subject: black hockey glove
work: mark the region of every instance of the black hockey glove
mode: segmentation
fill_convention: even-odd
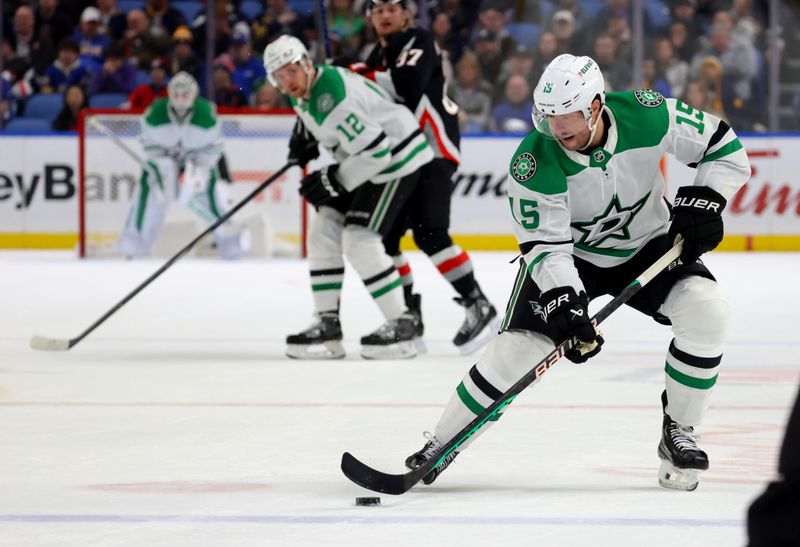
[[[683,236],[683,246],[680,258],[684,264],[694,263],[701,255],[716,248],[723,238],[724,230],[721,214],[726,205],[726,199],[713,189],[702,186],[687,186],[678,188],[672,212],[673,216],[668,235],[673,242],[678,235]]]
[[[588,307],[589,299],[584,291],[577,295],[574,288],[567,286],[549,290],[542,294],[539,302],[543,309],[544,315],[550,329],[553,340],[557,345],[572,336],[576,336],[580,343],[564,354],[573,363],[582,363],[600,352],[604,340],[594,327],[589,316]]]
[[[308,175],[302,179],[299,191],[302,196],[316,208],[328,202],[332,199],[346,193],[346,189],[337,181],[338,165],[333,164],[325,167]]]
[[[319,156],[318,140],[306,129],[301,119],[298,116],[289,143],[289,148],[288,161],[296,164],[302,168],[311,161]]]

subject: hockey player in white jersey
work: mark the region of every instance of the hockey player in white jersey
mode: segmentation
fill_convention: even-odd
[[[187,72],[178,72],[168,84],[168,97],[155,101],[142,116],[140,139],[146,155],[146,167],[142,171],[140,182],[134,194],[132,206],[117,244],[118,250],[130,259],[148,254],[160,231],[170,202],[176,200],[187,207],[209,226],[227,212],[221,189],[217,184],[219,176],[216,166],[222,151],[222,138],[214,104],[198,96],[198,84]],[[230,259],[238,258],[250,248],[250,233],[245,230],[235,232],[227,223],[214,231],[213,238],[223,258]],[[179,176],[183,169],[183,184],[179,186]]]
[[[386,320],[378,330],[360,339],[364,358],[407,358],[416,356],[415,338],[417,319],[406,307],[400,276],[382,242],[417,183],[419,168],[433,160],[433,153],[410,110],[394,102],[374,83],[343,68],[313,64],[304,46],[296,37],[281,36],[264,49],[264,65],[273,84],[289,95],[298,119],[290,144],[290,159],[303,166],[318,155],[318,143],[326,147],[337,162],[307,175],[301,182],[300,192],[317,210],[309,231],[308,254],[315,320],[309,328],[298,334],[287,337],[287,355],[296,358],[339,358],[344,356],[339,311],[345,256],[358,273]]]
[[[728,199],[749,179],[750,169],[746,153],[727,122],[649,89],[605,94],[602,73],[593,59],[563,54],[551,61],[534,90],[534,130],[522,142],[510,162],[508,192],[511,216],[523,258],[499,334],[461,382],[425,447],[405,460],[408,468],[417,468],[561,342],[574,335],[582,343],[565,357],[582,363],[599,352],[604,341],[591,324],[587,307],[591,299],[606,294],[616,295],[682,237],[682,265],[660,274],[627,303],[662,324],[671,325],[673,338],[666,352],[665,389],[662,395],[663,420],[657,454],[661,461],[658,483],[667,488],[691,491],[697,487],[699,473],[709,467],[708,455],[698,447],[693,428],[703,420],[719,370],[729,319],[728,302],[711,274],[698,258],[718,245],[723,236],[722,212]],[[665,152],[696,170],[694,180],[680,181],[672,209],[664,198],[664,180],[658,163]],[[455,451],[422,480],[429,484],[454,460]],[[476,435],[460,446],[462,451]]]

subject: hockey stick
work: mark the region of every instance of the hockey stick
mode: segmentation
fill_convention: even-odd
[[[347,452],[342,455],[341,468],[346,477],[355,483],[365,488],[378,492],[395,495],[403,494],[433,470],[486,423],[512,402],[522,391],[539,378],[559,359],[569,350],[576,346],[578,339],[570,338],[559,345],[473,420],[460,431],[423,465],[404,474],[387,474],[369,467]],[[682,244],[679,242],[648,268],[607,304],[591,319],[596,327],[606,319],[662,271],[677,266]]]
[[[30,347],[35,350],[52,351],[67,351],[77,344],[93,331],[176,262],[189,251],[202,239],[223,224],[261,192],[297,163],[289,162],[262,183],[230,210],[190,242],[143,282],[105,313],[78,336],[70,339],[61,339],[51,338],[35,335],[30,339]]]

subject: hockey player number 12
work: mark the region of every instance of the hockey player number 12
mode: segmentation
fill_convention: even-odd
[[[681,101],[676,101],[676,110],[688,116],[693,116],[693,118],[676,115],[676,123],[679,124],[684,123],[692,126],[696,128],[699,134],[703,134],[704,128],[703,118],[704,118],[703,112],[699,110],[695,111],[693,107]]]
[[[359,134],[364,131],[364,127],[359,121],[355,114],[351,113],[346,116],[345,121],[353,133],[349,132],[348,129],[339,124],[335,128],[340,131],[345,135],[348,140],[348,142],[352,142],[356,137]]]

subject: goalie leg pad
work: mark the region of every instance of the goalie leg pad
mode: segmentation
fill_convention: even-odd
[[[167,191],[170,186],[174,186],[174,168],[168,163],[162,162],[152,169],[143,171],[132,200],[132,205],[116,246],[118,251],[130,258],[134,258],[147,255],[155,242],[163,224],[169,204]],[[168,184],[167,189],[162,189],[160,184]]]
[[[457,387],[435,429],[436,438],[445,443],[496,400],[554,348],[553,342],[542,334],[520,330],[508,330],[494,337],[489,343],[484,353],[478,362],[468,373]],[[459,450],[460,453],[496,420],[490,420],[464,443]]]
[[[698,425],[702,420],[710,401],[710,397],[717,379],[724,343],[727,337],[730,312],[727,300],[716,282],[700,276],[691,276],[679,280],[673,287],[659,311],[670,319],[675,338],[670,345],[666,360],[665,376],[668,404],[665,412],[676,422],[688,426]]]

